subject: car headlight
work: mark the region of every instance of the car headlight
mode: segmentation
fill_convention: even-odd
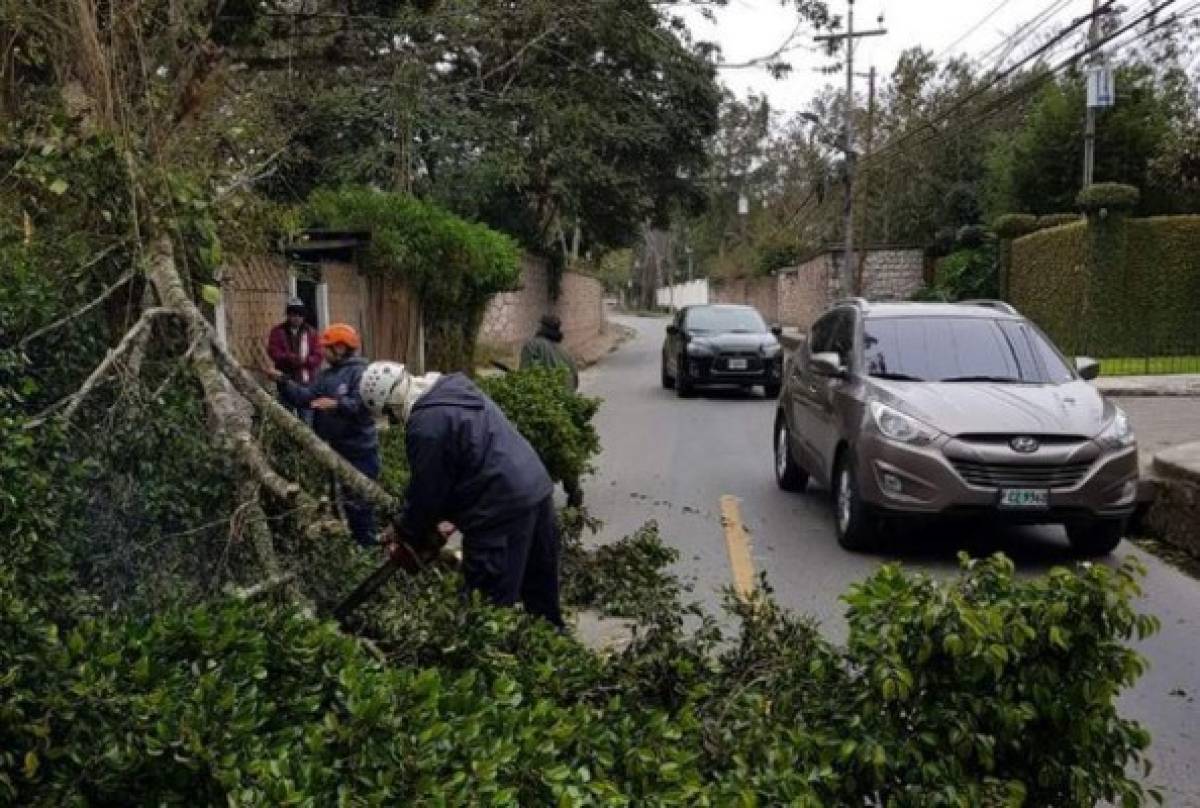
[[[782,353],[782,346],[777,343],[773,344],[764,345],[762,349],[764,356],[768,359],[774,359],[779,357]]]
[[[1135,442],[1135,435],[1126,413],[1121,408],[1117,407],[1111,420],[1105,428],[1096,439],[1098,443],[1107,448],[1115,449],[1128,447]]]
[[[881,434],[892,440],[919,445],[929,444],[938,435],[936,431],[919,421],[893,408],[879,402],[871,402],[870,409],[871,415],[875,425]]]
[[[713,355],[713,349],[711,345],[705,342],[692,341],[687,344],[687,355],[694,357],[707,357]]]

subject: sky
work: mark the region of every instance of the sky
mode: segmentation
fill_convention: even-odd
[[[858,39],[854,69],[865,73],[873,64],[882,76],[889,74],[903,50],[919,45],[938,54],[953,46],[951,53],[984,54],[1025,23],[1050,8],[1059,7],[1040,30],[1049,31],[1091,11],[1092,0],[856,0],[855,5],[855,30],[880,27],[877,19],[882,13],[887,36]],[[716,26],[691,11],[685,15],[697,39],[714,41],[722,47],[727,63],[738,63],[774,52],[796,26],[795,12],[780,6],[779,0],[730,0],[728,7],[718,12]],[[768,94],[774,108],[785,113],[805,110],[809,101],[826,83],[844,87],[844,73],[826,76],[816,72],[820,67],[838,64],[840,57],[830,58],[814,50],[810,29],[799,43],[803,48],[788,55],[794,69],[790,76],[777,81],[760,68],[721,71],[723,81],[740,96],[751,91]],[[832,11],[844,14],[847,0],[828,0]],[[865,93],[866,79],[857,79],[857,91]]]

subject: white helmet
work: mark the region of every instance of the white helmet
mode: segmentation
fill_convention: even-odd
[[[383,417],[391,410],[395,415],[403,417],[404,404],[413,378],[404,364],[386,361],[378,361],[370,364],[363,374],[360,384],[360,394],[365,404],[376,417]]]

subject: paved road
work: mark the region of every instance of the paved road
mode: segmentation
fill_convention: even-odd
[[[625,536],[650,518],[659,521],[665,540],[681,552],[681,575],[695,582],[695,598],[715,608],[719,590],[733,582],[721,519],[721,498],[729,494],[738,498],[757,570],[765,570],[782,604],[817,617],[833,639],[844,639],[846,628],[838,596],[886,560],[900,559],[908,566],[944,574],[954,571],[959,547],[980,553],[1003,549],[1031,574],[1071,560],[1062,531],[1046,528],[1002,531],[945,529],[917,538],[900,553],[873,556],[845,553],[836,544],[825,492],[791,495],[774,486],[770,446],[775,403],[741,394],[711,394],[683,401],[659,385],[659,356],[664,320],[628,317],[620,322],[636,330],[638,336],[583,377],[584,391],[606,401],[597,418],[604,448],[597,476],[586,484],[589,508],[606,523],[602,538]],[[1152,661],[1151,670],[1124,700],[1124,713],[1145,723],[1155,735],[1153,783],[1164,786],[1169,806],[1200,806],[1200,583],[1125,544],[1116,555],[1137,554],[1148,567],[1146,610],[1161,617],[1164,630],[1141,648]],[[1136,427],[1141,420],[1161,431],[1170,418],[1143,400],[1129,407]],[[1196,404],[1196,423],[1200,425],[1200,404]],[[1176,400],[1165,406],[1187,407]]]

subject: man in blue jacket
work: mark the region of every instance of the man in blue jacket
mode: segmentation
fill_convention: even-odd
[[[560,539],[553,499],[553,482],[535,451],[487,396],[462,374],[413,376],[401,364],[378,362],[371,365],[362,379],[362,399],[376,415],[393,417],[406,423],[406,449],[411,475],[404,508],[394,526],[402,537],[419,540],[447,522],[463,533],[463,569],[467,590],[477,590],[499,607],[522,602],[527,611],[563,627],[559,596]]]
[[[268,374],[279,383],[281,398],[297,410],[313,412],[313,430],[339,454],[364,475],[373,480],[378,479],[381,468],[379,441],[374,417],[364,403],[360,394],[361,381],[368,364],[358,353],[362,343],[354,327],[343,324],[333,324],[321,334],[321,342],[328,365],[310,386],[304,386],[286,378],[278,371]],[[377,543],[376,515],[372,504],[347,491],[339,490],[339,498],[353,537],[362,547]]]

